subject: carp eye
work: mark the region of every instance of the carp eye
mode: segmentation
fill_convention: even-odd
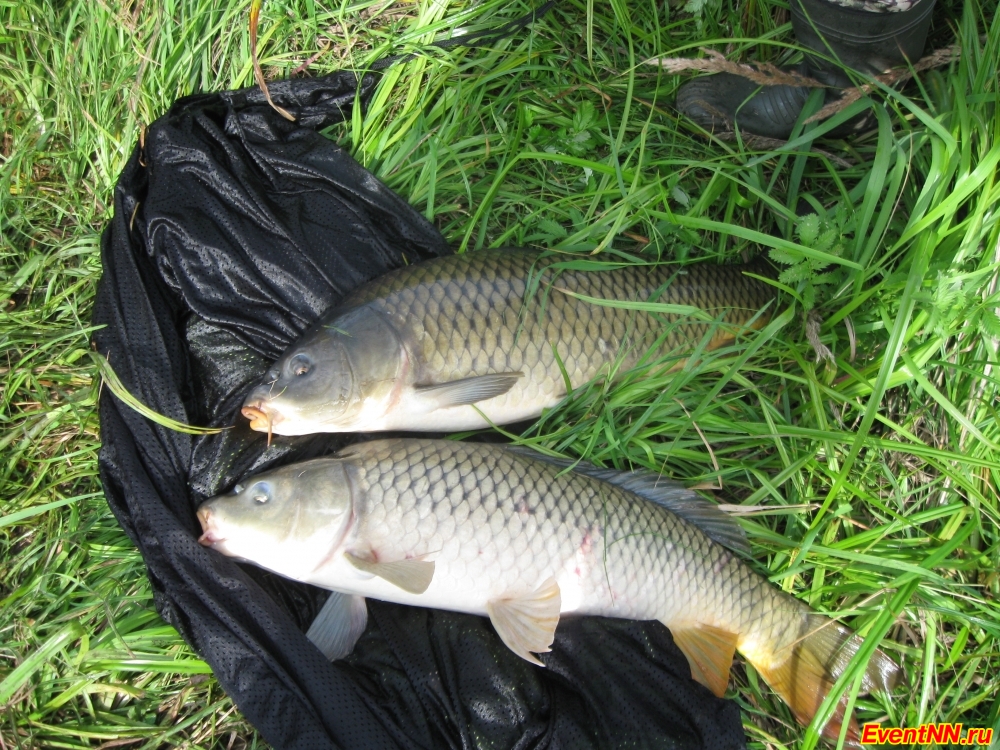
[[[295,356],[290,360],[289,365],[290,371],[297,377],[303,376],[309,373],[312,367],[312,364],[306,356],[301,354]]]
[[[250,494],[252,498],[256,503],[263,504],[269,500],[269,486],[265,483],[260,483],[252,488]]]

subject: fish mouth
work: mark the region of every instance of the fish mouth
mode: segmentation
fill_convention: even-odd
[[[253,404],[248,404],[242,407],[241,412],[243,416],[250,420],[250,428],[258,431],[267,431],[271,424],[271,419],[269,414],[262,409],[263,403],[258,401]]]
[[[218,543],[225,541],[225,537],[220,536],[217,529],[213,528],[212,524],[211,511],[207,507],[203,507],[198,510],[196,514],[202,528],[203,532],[197,541],[202,545],[210,547]]]
[[[268,436],[268,447],[271,443],[273,434],[273,417],[271,413],[263,410],[264,402],[261,400],[244,405],[241,411],[242,415],[249,420],[251,429],[261,432],[266,432]]]

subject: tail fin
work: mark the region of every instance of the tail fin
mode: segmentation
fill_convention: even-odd
[[[810,722],[835,682],[843,673],[862,644],[862,639],[847,628],[817,614],[807,614],[802,619],[802,629],[796,638],[789,638],[786,646],[766,654],[755,654],[751,662],[765,680],[791,708],[797,720],[806,725]],[[889,692],[900,679],[900,667],[881,650],[876,650],[866,667],[861,689],[864,694],[873,690]],[[824,736],[835,739],[839,735],[845,716],[846,696],[840,703],[823,731]],[[857,742],[858,732],[856,721],[851,717],[847,735],[848,740]]]

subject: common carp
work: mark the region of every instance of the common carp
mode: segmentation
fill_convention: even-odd
[[[626,264],[597,271],[559,269],[560,256],[545,256],[532,250],[482,250],[435,259],[393,271],[360,287],[285,352],[247,397],[242,410],[254,429],[286,435],[332,432],[395,430],[442,431],[478,428],[536,417],[568,393],[601,373],[633,367],[650,350],[656,356],[689,354],[700,342],[710,349],[731,341],[738,331],[762,326],[768,319],[767,305],[775,298],[771,285],[746,275],[747,266]],[[602,305],[589,300],[661,305],[657,312]]]
[[[397,437],[354,445],[333,457],[292,464],[253,477],[229,494],[213,498],[199,508],[203,544],[297,580],[335,591],[308,634],[333,659],[349,654],[366,624],[364,597],[488,616],[505,645],[524,659],[541,665],[536,654],[548,652],[561,614],[574,613],[663,622],[689,661],[693,677],[721,697],[726,688],[734,651],[739,651],[786,702],[800,721],[807,724],[860,645],[860,638],[755,574],[735,551],[749,551],[741,528],[712,504],[680,486],[644,472],[621,472],[553,459],[519,447]],[[889,691],[899,677],[899,667],[879,650],[865,667],[862,689]],[[843,702],[826,729],[834,737],[843,720]]]

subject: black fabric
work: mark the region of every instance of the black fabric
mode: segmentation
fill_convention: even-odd
[[[692,682],[685,662],[661,624],[568,618],[560,625],[547,669],[534,668],[508,651],[485,618],[371,602],[369,626],[350,658],[329,664],[303,634],[327,594],[236,562],[199,545],[195,510],[203,500],[266,465],[302,459],[335,449],[361,436],[277,437],[269,449],[264,435],[250,431],[238,408],[247,389],[301,332],[356,285],[387,270],[450,251],[436,229],[316,129],[340,120],[373,89],[373,78],[343,74],[271,85],[274,100],[299,118],[292,124],[272,110],[257,89],[187,97],[152,125],[125,168],[114,193],[114,218],[102,237],[103,277],[97,294],[95,343],[132,393],[156,411],[190,424],[234,427],[216,435],[196,437],[162,428],[125,406],[106,389],[102,392],[100,474],[111,509],[143,554],[158,610],[206,660],[242,712],[274,747],[319,750],[326,748],[661,748],[731,750],[745,746],[738,708]]]

